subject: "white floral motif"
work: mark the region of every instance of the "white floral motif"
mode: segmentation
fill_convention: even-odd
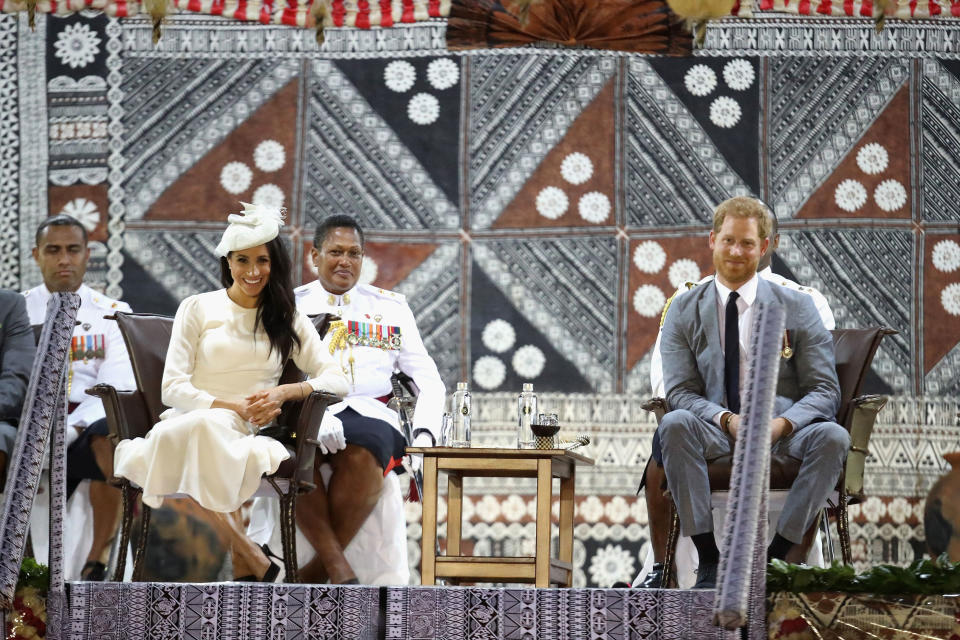
[[[733,99],[725,96],[717,97],[711,104],[710,109],[710,120],[717,126],[723,128],[730,128],[734,126],[739,122],[742,112],[739,104]]]
[[[439,116],[439,101],[432,95],[424,93],[418,93],[412,97],[408,105],[408,117],[415,123],[421,125],[427,125],[431,124],[437,120]]]
[[[960,244],[952,240],[942,240],[934,246],[932,254],[932,260],[935,267],[940,271],[949,273],[960,268]]]
[[[631,553],[619,545],[608,544],[597,550],[591,560],[589,571],[593,583],[603,587],[610,587],[614,582],[623,581],[628,582],[632,580],[635,574],[635,564]]]
[[[488,494],[481,499],[475,506],[476,514],[484,521],[489,523],[494,521],[500,516],[501,512],[500,503],[496,497]]]
[[[278,208],[283,206],[285,196],[282,190],[278,186],[271,184],[266,184],[259,187],[254,191],[253,198],[253,204],[261,205]]]
[[[945,310],[952,315],[960,316],[960,283],[953,283],[944,288],[941,293],[941,302]]]
[[[886,507],[879,497],[873,496],[869,496],[861,505],[861,514],[870,522],[876,522],[886,514]]]
[[[226,191],[235,195],[242,193],[251,187],[252,173],[248,166],[241,162],[234,161],[227,164],[222,168],[220,175],[220,180],[221,184]]]
[[[554,220],[560,218],[566,211],[569,205],[569,200],[566,194],[559,188],[550,186],[543,189],[538,193],[536,200],[536,207],[539,214],[549,219]]]
[[[256,146],[254,153],[254,164],[261,170],[265,172],[273,172],[278,170],[284,166],[285,162],[285,154],[283,145],[274,140],[264,140]]]
[[[874,198],[878,206],[885,211],[890,212],[896,211],[903,207],[906,202],[907,196],[905,189],[899,181],[892,179],[888,179],[880,183],[876,188],[874,192]]]
[[[429,83],[437,90],[445,90],[455,85],[459,79],[459,67],[454,61],[448,58],[443,58],[432,61],[428,66],[427,71],[427,78]]]
[[[732,90],[741,91],[748,89],[753,83],[755,76],[753,65],[748,60],[742,59],[735,59],[725,64],[723,70],[723,76],[726,83]]]
[[[645,273],[652,274],[659,272],[664,266],[666,262],[666,253],[659,243],[652,241],[643,241],[634,249],[633,259],[635,266],[641,271]]]
[[[866,190],[860,182],[850,179],[846,179],[841,182],[835,190],[834,199],[838,207],[848,212],[853,212],[860,208],[866,202],[867,196]]]
[[[661,289],[653,285],[647,284],[640,286],[635,292],[633,298],[633,304],[635,311],[644,317],[654,318],[660,313],[665,303],[666,299]]]
[[[581,197],[578,204],[578,211],[581,217],[588,222],[597,223],[603,222],[609,215],[611,209],[611,205],[608,197],[602,193],[594,191],[586,194]]]
[[[82,68],[93,62],[100,50],[99,46],[101,39],[88,25],[81,23],[77,23],[68,26],[57,35],[57,40],[54,44],[55,48],[55,56],[60,59],[62,63],[73,69]]]
[[[888,153],[884,147],[877,143],[869,143],[862,147],[857,154],[856,160],[859,167],[864,173],[872,175],[878,174],[886,169],[889,161],[889,157]]]
[[[584,499],[577,508],[577,513],[583,518],[584,522],[598,522],[604,515],[604,510],[602,501],[596,495],[591,495]]]
[[[516,338],[516,334],[512,325],[503,319],[496,319],[489,322],[484,328],[482,334],[482,341],[485,346],[492,351],[499,353],[503,353],[513,347]]]
[[[535,378],[542,373],[545,363],[545,357],[542,351],[537,347],[533,345],[526,345],[519,348],[514,354],[512,360],[512,365],[517,374],[524,378],[531,379]]]
[[[895,524],[901,524],[910,518],[912,512],[912,508],[908,501],[902,497],[894,497],[891,501],[887,508],[888,514]]]
[[[378,266],[375,261],[368,257],[364,257],[361,265],[361,269],[358,278],[358,282],[362,284],[370,284],[375,281],[378,273]]]
[[[577,185],[585,183],[593,175],[593,164],[587,155],[579,152],[575,152],[566,156],[562,162],[561,167],[561,175],[567,182]]]
[[[687,71],[684,78],[684,82],[685,86],[690,93],[696,96],[705,96],[712,92],[716,87],[717,81],[716,73],[706,65],[700,64],[696,64]]]
[[[74,218],[81,223],[88,232],[92,232],[97,226],[100,220],[100,213],[95,203],[85,198],[76,198],[67,203],[59,213],[68,215]]]
[[[502,361],[498,358],[493,356],[483,356],[474,363],[473,374],[473,378],[477,385],[484,389],[491,390],[501,385],[505,379],[506,373],[506,367]]]
[[[506,519],[512,522],[520,521],[527,513],[527,505],[525,500],[516,494],[511,494],[500,505],[501,511]]]
[[[614,496],[605,507],[605,515],[613,524],[622,524],[630,517],[630,508],[627,504],[626,500],[621,496]]]
[[[400,93],[407,91],[413,86],[416,77],[416,73],[413,65],[405,61],[393,61],[386,66],[384,72],[384,81],[389,90]]]
[[[698,282],[701,276],[699,267],[692,259],[683,258],[675,261],[670,267],[668,273],[668,277],[671,284],[674,288],[679,288],[688,282]]]

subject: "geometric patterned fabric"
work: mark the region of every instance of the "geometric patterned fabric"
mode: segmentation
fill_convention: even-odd
[[[873,546],[856,551],[858,560],[909,560],[923,548],[915,508],[957,426],[948,407],[928,424],[925,403],[947,407],[960,395],[960,182],[960,58],[953,21],[891,22],[878,34],[869,21],[817,21],[800,18],[723,21],[708,28],[704,48],[690,58],[666,59],[581,50],[523,49],[455,54],[445,50],[444,24],[432,22],[375,30],[331,29],[321,50],[310,31],[188,14],[171,17],[154,46],[148,19],[40,15],[33,33],[22,16],[0,15],[0,286],[24,289],[39,281],[30,253],[33,229],[44,216],[65,211],[84,221],[91,234],[90,282],[142,310],[172,314],[182,297],[219,286],[212,250],[239,200],[273,203],[289,209],[282,235],[294,259],[296,284],[313,279],[307,258],[315,223],[331,212],[353,213],[369,232],[364,280],[406,294],[448,389],[461,379],[471,382],[481,438],[486,425],[508,437],[520,384],[531,381],[566,429],[596,435],[588,453],[599,465],[578,479],[579,584],[604,584],[610,572],[590,569],[596,557],[636,559],[646,541],[646,522],[633,491],[649,447],[649,421],[635,403],[649,393],[649,359],[663,302],[679,284],[712,272],[705,236],[712,205],[735,194],[754,194],[777,209],[782,237],[774,268],[827,296],[840,328],[884,324],[899,331],[880,346],[867,387],[894,393],[897,399],[883,414],[867,481],[879,503],[865,503],[850,527],[876,527]],[[495,481],[486,515],[518,512],[530,491]],[[503,520],[478,516],[473,524],[479,546],[512,545]],[[598,415],[578,414],[549,393],[577,394]]]

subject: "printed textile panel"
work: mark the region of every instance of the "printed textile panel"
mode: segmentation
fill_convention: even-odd
[[[184,296],[220,286],[212,249],[239,200],[287,207],[283,237],[296,261],[296,284],[314,279],[308,259],[313,229],[327,213],[348,212],[369,231],[362,280],[406,295],[448,388],[466,379],[475,390],[479,441],[488,425],[509,443],[519,386],[532,381],[546,410],[559,412],[566,433],[597,435],[588,452],[599,464],[578,479],[577,584],[606,586],[638,570],[646,538],[646,514],[634,494],[654,426],[638,404],[649,392],[650,357],[663,304],[677,287],[713,272],[706,237],[713,205],[729,196],[752,193],[774,206],[782,237],[773,269],[825,294],[840,327],[887,325],[899,331],[882,344],[866,387],[898,397],[881,416],[867,479],[869,497],[852,524],[858,562],[906,561],[923,548],[916,507],[941,465],[938,457],[957,431],[946,410],[931,423],[918,406],[948,404],[960,393],[960,181],[960,59],[953,22],[893,23],[878,34],[871,21],[731,20],[712,25],[696,57],[675,59],[536,48],[464,55],[447,52],[442,22],[384,29],[331,29],[321,49],[310,31],[182,14],[170,19],[157,46],[148,21],[82,13],[63,17],[40,14],[33,33],[22,16],[0,15],[0,201],[3,286],[27,289],[41,278],[31,256],[33,229],[47,215],[63,212],[79,217],[91,234],[88,282],[144,312],[173,313]],[[530,493],[497,480],[485,486],[464,534],[493,552],[530,538]],[[419,517],[409,530],[413,548],[419,538]]]
[[[238,640],[330,638],[340,640],[372,640],[377,638],[380,613],[380,590],[374,587],[349,587],[223,583],[187,585],[163,583],[104,583],[78,582],[69,584],[70,618],[70,637],[76,640],[119,640],[123,638],[204,640],[214,638],[230,638]]]
[[[445,640],[559,638],[570,637],[643,640],[722,639],[740,638],[740,633],[723,630],[711,625],[714,591],[561,589],[395,588],[386,588],[386,621],[384,637],[390,639]]]
[[[880,596],[823,592],[798,594],[779,592],[768,597],[767,637],[771,640],[784,640],[788,638],[816,638],[826,640],[891,640],[905,638],[955,638],[960,634],[960,602],[955,596]]]

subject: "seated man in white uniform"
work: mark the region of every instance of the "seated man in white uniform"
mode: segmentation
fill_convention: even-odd
[[[64,539],[64,571],[67,579],[103,580],[106,575],[106,552],[118,525],[121,496],[119,489],[106,483],[113,470],[113,446],[109,440],[104,408],[100,399],[86,394],[85,390],[99,383],[109,384],[120,390],[135,389],[135,384],[128,353],[116,322],[104,318],[118,311],[131,312],[127,304],[110,298],[83,284],[90,252],[87,243],[87,230],[74,218],[62,214],[45,219],[37,229],[33,256],[40,268],[44,283],[23,293],[31,324],[41,324],[45,321],[47,303],[53,292],[75,292],[82,298],[72,341],[68,375],[67,456],[67,514]],[[78,488],[82,489],[75,498],[85,494],[83,480],[89,480],[89,507],[70,499]],[[34,517],[38,528],[45,528],[47,524]]]
[[[649,521],[651,545],[642,569],[634,585],[643,588],[660,588],[664,585],[663,564],[670,521],[668,497],[664,496],[661,487],[665,481],[659,438],[655,436],[652,454],[641,481],[641,488],[646,488],[645,494]],[[797,283],[772,271],[772,256],[779,246],[780,238],[776,214],[767,206],[772,221],[771,248],[759,259],[757,276],[778,285],[806,293],[811,296],[825,328],[831,330],[835,328],[835,320],[826,298],[817,290]],[[690,538],[681,536],[678,540],[675,556],[676,574],[680,588],[689,587],[695,582],[697,568],[696,551]],[[664,387],[660,345],[661,335],[659,331],[651,357],[651,384],[653,397],[664,398]],[[671,302],[694,287],[713,281],[715,274],[710,274],[695,283],[689,282],[680,286],[667,302],[661,316],[661,325]],[[817,553],[816,547],[811,553]]]
[[[351,388],[345,400],[329,408],[321,425],[319,462],[329,474],[319,489],[297,500],[297,528],[317,553],[301,570],[301,580],[306,583],[406,584],[409,580],[403,501],[395,471],[400,471],[405,442],[396,412],[385,405],[392,395],[391,375],[398,370],[411,377],[419,390],[413,421],[413,446],[434,446],[439,433],[446,393],[435,363],[424,348],[413,314],[403,295],[358,282],[363,259],[364,235],[358,223],[350,216],[336,215],[325,219],[316,230],[311,256],[319,279],[296,289],[297,308],[309,315],[332,313],[343,321],[342,327],[332,326],[325,341],[341,364]],[[262,542],[262,516],[255,513],[251,520],[251,537]]]

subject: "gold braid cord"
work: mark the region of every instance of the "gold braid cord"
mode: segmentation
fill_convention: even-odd
[[[351,383],[355,385],[354,368],[354,358],[352,350],[352,346],[348,340],[349,332],[343,320],[338,319],[331,322],[328,328],[327,335],[330,336],[329,349],[330,354],[333,355],[339,350],[344,351],[349,350],[349,356],[348,358],[349,368],[344,367],[344,373],[349,373],[351,379]],[[341,366],[342,364],[342,354],[341,352]]]
[[[678,295],[679,291],[673,294],[666,302],[662,311],[660,319],[659,326],[662,329],[665,319],[668,310],[674,298]],[[697,286],[697,283],[686,282],[687,291]]]

